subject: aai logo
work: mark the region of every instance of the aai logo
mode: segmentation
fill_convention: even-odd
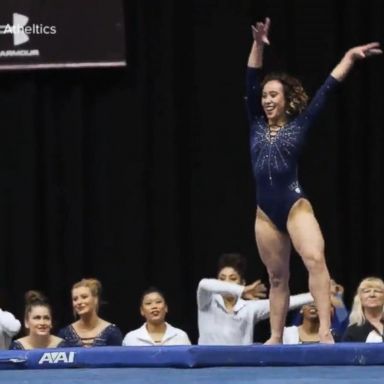
[[[74,360],[75,352],[47,352],[42,355],[42,356],[39,361],[38,364],[51,364],[66,363],[66,364],[70,363],[74,363]]]

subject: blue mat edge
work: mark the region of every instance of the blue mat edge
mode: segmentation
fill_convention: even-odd
[[[333,345],[285,345],[267,346],[258,344],[249,346],[172,346],[150,347],[108,347],[86,348],[39,349],[24,351],[0,351],[0,369],[12,369],[77,368],[136,367],[161,367],[190,368],[228,366],[280,366],[365,365],[384,365],[384,343],[340,343]]]

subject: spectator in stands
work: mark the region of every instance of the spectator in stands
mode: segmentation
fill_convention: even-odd
[[[331,279],[331,303],[333,307],[333,315],[331,321],[331,326],[337,335],[342,336],[344,333],[348,325],[348,319],[349,313],[344,302],[343,295],[344,297],[344,287],[333,279]]]
[[[247,345],[253,343],[254,324],[269,317],[270,309],[270,300],[264,299],[266,287],[258,280],[247,286],[245,280],[245,258],[241,254],[230,253],[221,255],[219,261],[217,279],[202,279],[199,284],[197,292],[199,337],[198,344],[205,345]],[[313,301],[313,297],[308,293],[290,296],[289,308],[293,309]]]
[[[25,294],[25,303],[24,324],[27,334],[27,336],[18,339],[12,342],[10,349],[25,350],[40,348],[53,348],[66,346],[64,340],[52,334],[51,333],[53,325],[52,322],[52,311],[46,297],[40,292],[31,290]]]
[[[355,297],[354,297],[352,309],[349,318],[349,325],[343,337],[343,341],[352,342],[384,342],[383,335],[384,328],[383,324],[384,304],[384,282],[382,279],[375,277],[367,277],[360,282]]]
[[[78,318],[75,322],[60,330],[59,336],[63,338],[68,346],[77,347],[115,346],[121,345],[122,339],[122,334],[119,328],[115,325],[100,318],[98,314],[102,287],[100,282],[95,279],[83,279],[72,286],[72,302],[74,314]]]
[[[182,330],[174,327],[165,321],[166,316],[168,312],[168,307],[163,293],[158,289],[154,287],[151,287],[144,292],[141,298],[140,307],[140,312],[146,321],[141,327],[128,333],[124,338],[123,343],[124,346],[149,346],[154,345],[158,346],[163,345],[190,345],[191,343],[187,334]]]
[[[283,344],[299,344],[318,343],[320,342],[319,329],[320,323],[319,321],[318,310],[314,302],[309,304],[303,305],[300,311],[301,320],[299,325],[295,325],[288,327],[284,327],[283,338]],[[331,332],[335,341],[339,340],[340,336],[332,328]],[[331,320],[334,314],[334,310],[332,306],[332,313]]]
[[[334,336],[340,338],[344,333],[348,324],[348,311],[343,301],[344,287],[338,283],[333,279],[331,279],[331,290],[330,288],[331,296],[332,312],[331,325],[331,329]],[[302,324],[302,309],[294,311],[291,323],[292,326],[298,326]]]

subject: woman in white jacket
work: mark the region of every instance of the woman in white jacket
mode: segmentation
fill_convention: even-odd
[[[249,285],[245,285],[244,275],[245,271],[245,259],[241,254],[231,253],[222,255],[219,260],[218,279],[202,279],[198,286],[197,295],[198,309],[199,345],[249,345],[253,343],[254,327],[256,323],[269,317],[270,309],[270,303],[268,299],[259,299],[265,296],[265,287],[259,280]],[[290,296],[289,309],[295,309],[313,301],[313,297],[308,293]]]
[[[8,349],[11,343],[12,338],[20,331],[21,325],[20,321],[16,319],[12,313],[5,311],[0,308],[0,349]],[[3,302],[3,292],[1,289],[0,294],[0,298],[2,304]]]
[[[165,321],[165,318],[168,311],[168,307],[166,303],[165,298],[162,292],[156,288],[152,287],[147,290],[143,293],[140,305],[140,312],[146,321],[141,327],[128,333],[124,338],[123,342],[123,346],[149,346],[172,345],[190,345],[191,343],[187,334],[180,329],[174,327]]]

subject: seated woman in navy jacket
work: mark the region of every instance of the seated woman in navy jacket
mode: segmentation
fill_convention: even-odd
[[[10,349],[24,349],[26,350],[38,348],[53,348],[66,346],[63,339],[53,335],[51,332],[53,326],[52,321],[52,310],[45,296],[40,292],[30,290],[25,295],[25,303],[24,325],[27,332],[27,336],[18,339],[12,342]]]
[[[95,279],[83,279],[72,286],[72,303],[74,314],[79,319],[59,331],[59,336],[65,339],[67,345],[73,347],[117,346],[122,344],[122,334],[119,328],[115,325],[99,317],[98,312],[100,303],[101,289],[101,283]]]

